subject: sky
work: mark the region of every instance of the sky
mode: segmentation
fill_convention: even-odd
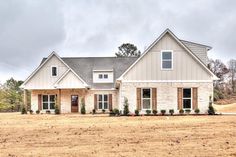
[[[129,42],[135,44],[141,52],[163,32],[168,27],[178,38],[208,45],[214,48],[209,51],[209,57],[215,59],[220,59],[226,63],[230,59],[236,59],[236,0],[196,0],[192,1],[186,0],[19,0],[0,0],[0,83],[4,83],[6,79],[12,77],[18,80],[24,80],[36,69],[43,57],[47,57],[53,50],[61,56],[113,56],[121,44]]]

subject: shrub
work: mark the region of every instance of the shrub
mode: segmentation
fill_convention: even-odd
[[[192,111],[190,109],[186,109],[185,112],[186,113],[188,114]]]
[[[182,110],[181,108],[179,111],[180,114],[183,114],[184,112],[183,108]]]
[[[115,115],[119,115],[120,113],[118,109],[116,108],[114,108],[113,111]]]
[[[135,111],[135,115],[138,116],[139,114],[139,110],[136,109]]]
[[[33,114],[33,110],[30,110],[30,114]]]
[[[41,112],[38,110],[36,110],[36,114],[39,114]]]
[[[164,115],[165,115],[166,111],[167,110],[161,110],[161,114]]]
[[[96,109],[93,109],[92,112],[92,114],[96,114]]]
[[[60,114],[60,110],[57,104],[55,107],[55,114]]]
[[[153,110],[152,113],[155,115],[157,115],[157,110]]]
[[[106,110],[104,109],[102,109],[102,113],[104,114]]]
[[[129,113],[129,105],[128,100],[129,99],[125,98],[124,105],[124,111],[123,112],[126,117]]]
[[[209,103],[208,112],[209,115],[215,115],[215,110],[213,106],[212,105],[212,100],[210,95],[209,99]]]
[[[149,115],[150,115],[151,111],[152,110],[146,110],[146,114]]]
[[[21,114],[27,114],[26,108],[23,106],[21,110]]]
[[[50,110],[46,110],[46,114],[50,114],[52,112]]]
[[[81,114],[86,114],[86,110],[85,105],[84,98],[82,98],[81,103]]]
[[[197,114],[201,113],[199,112],[201,111],[197,108],[193,111]]]
[[[172,116],[174,113],[174,109],[170,109],[169,112]]]
[[[110,110],[109,115],[111,116],[115,116],[115,112],[114,114],[113,110]]]

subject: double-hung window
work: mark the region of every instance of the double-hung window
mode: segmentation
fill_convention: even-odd
[[[151,108],[151,89],[149,88],[143,88],[142,91],[141,97],[142,95],[141,99],[142,97],[142,109],[146,110],[150,110]]]
[[[102,109],[100,110],[104,109],[108,109],[108,95],[106,94],[98,94],[98,109]]]
[[[191,109],[192,107],[192,92],[191,88],[183,88],[183,109]]]
[[[50,110],[55,109],[55,102],[56,96],[54,95],[43,95],[42,99],[43,109],[44,110]]]
[[[161,66],[162,70],[172,70],[173,68],[173,52],[172,51],[164,50],[166,51],[162,51],[161,54],[161,60],[162,58]]]

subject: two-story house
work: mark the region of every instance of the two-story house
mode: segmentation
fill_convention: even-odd
[[[86,107],[86,111],[90,112],[94,109],[100,111],[104,109],[108,110],[116,108],[123,111],[124,98],[127,98],[129,103],[129,109],[132,114],[137,108],[141,113],[147,110],[156,110],[159,112],[164,109],[166,110],[173,109],[177,114],[179,109],[188,109],[192,110],[199,108],[201,113],[206,113],[209,105],[209,97],[213,95],[213,81],[218,78],[207,68],[207,53],[212,47],[179,39],[168,29],[167,29],[145,50],[139,58],[135,57],[125,57],[121,58],[113,57],[61,57],[53,51],[47,58],[43,58],[42,62],[38,67],[24,82],[22,86],[25,90],[31,91],[31,108],[33,111],[40,110],[43,112],[49,110],[53,111],[57,103],[62,113],[80,112],[81,100],[84,99]]]

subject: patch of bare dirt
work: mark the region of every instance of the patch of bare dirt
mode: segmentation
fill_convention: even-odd
[[[170,117],[160,116],[156,117],[152,116],[148,117],[110,117],[88,116],[82,116],[77,114],[59,115],[21,115],[18,113],[8,114],[10,113],[2,113],[0,116],[0,157],[10,156],[22,157],[41,156],[48,157],[57,156],[64,157],[69,156],[73,157],[104,156],[138,156],[136,157],[152,156],[236,156],[236,116],[180,116]]]

